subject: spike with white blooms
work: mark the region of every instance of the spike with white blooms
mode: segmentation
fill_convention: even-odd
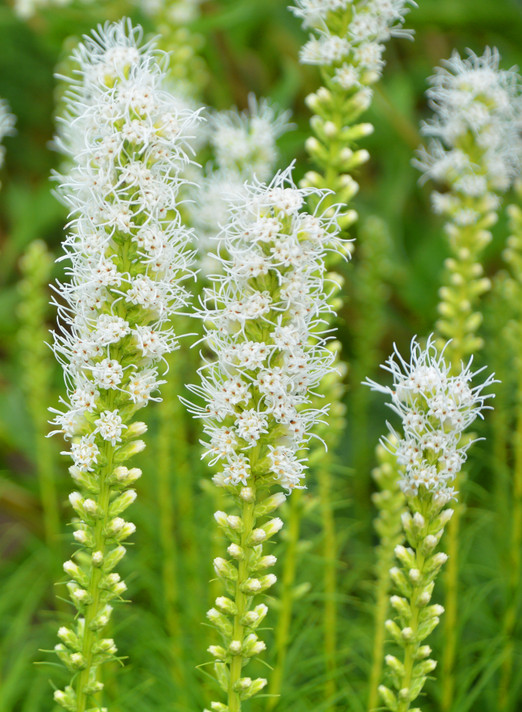
[[[207,344],[215,354],[215,359],[201,367],[201,385],[191,387],[192,392],[206,401],[205,406],[188,405],[194,414],[202,419],[205,435],[204,456],[219,469],[213,481],[233,494],[241,516],[216,512],[216,520],[232,543],[228,548],[229,559],[217,558],[213,565],[229,597],[219,597],[208,615],[223,636],[223,644],[209,649],[216,659],[215,674],[228,699],[227,705],[213,702],[214,709],[239,712],[241,701],[257,693],[267,681],[242,677],[242,667],[265,647],[255,632],[266,612],[265,604],[256,604],[255,598],[275,583],[275,576],[264,572],[275,563],[275,557],[263,554],[263,544],[283,526],[279,518],[269,518],[285,499],[284,492],[270,493],[275,488],[290,491],[304,487],[305,467],[304,453],[316,423],[327,415],[327,405],[317,409],[310,401],[322,377],[332,369],[333,353],[327,348],[328,332],[324,333],[324,318],[329,309],[324,259],[327,250],[342,250],[335,213],[324,216],[320,204],[314,215],[302,210],[309,190],[295,188],[289,170],[278,174],[268,186],[258,183],[248,185],[231,201],[228,221],[218,239],[217,257],[222,264],[222,272],[206,292],[202,310]]]
[[[132,486],[142,473],[139,469],[126,467],[130,457],[143,449],[144,424],[135,420],[135,413],[151,400],[159,400],[158,390],[162,381],[158,366],[164,355],[178,347],[169,319],[187,304],[186,279],[191,276],[191,232],[183,227],[176,201],[189,159],[187,139],[197,123],[197,113],[179,108],[179,104],[162,86],[166,71],[165,55],[142,41],[142,30],[122,21],[101,26],[74,50],[75,76],[66,95],[66,112],[57,144],[72,162],[69,171],[59,176],[59,194],[70,209],[69,232],[64,244],[69,283],[57,285],[57,302],[61,329],[54,336],[54,350],[64,369],[68,396],[53,422],[71,445],[65,453],[74,460],[70,472],[78,488],[69,498],[76,515],[74,536],[79,548],[64,568],[71,581],[66,585],[78,614],[72,626],[60,628],[56,652],[74,676],[69,686],[54,693],[55,700],[71,712],[97,708],[102,685],[97,671],[102,663],[116,657],[114,640],[103,637],[115,600],[120,600],[127,586],[113,570],[126,552],[122,543],[136,528],[120,516],[137,496]]]
[[[407,511],[402,514],[403,529],[409,547],[398,545],[394,550],[401,567],[394,567],[389,571],[397,593],[390,597],[390,603],[395,612],[395,620],[386,620],[385,627],[395,644],[402,649],[402,660],[392,654],[385,657],[391,686],[380,685],[379,692],[386,708],[393,712],[407,712],[421,692],[427,677],[436,667],[436,661],[430,658],[431,648],[423,643],[437,625],[444,608],[437,604],[429,605],[438,573],[449,556],[437,548],[446,526],[454,511],[447,506],[457,493],[453,486],[473,441],[464,432],[487,407],[486,400],[492,396],[483,394],[483,390],[494,382],[493,375],[477,386],[471,386],[472,379],[482,370],[472,372],[470,362],[455,373],[430,336],[424,349],[413,339],[411,345],[411,357],[408,362],[396,351],[382,367],[393,375],[393,385],[384,387],[371,380],[366,381],[366,385],[389,396],[388,406],[401,417],[404,435],[400,435],[389,425],[392,437],[381,442],[395,457],[401,477],[399,483],[407,502]]]

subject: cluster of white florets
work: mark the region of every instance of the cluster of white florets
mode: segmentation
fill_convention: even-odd
[[[197,113],[179,109],[179,103],[161,87],[165,75],[164,56],[141,42],[141,30],[124,21],[99,28],[78,47],[73,55],[76,65],[75,79],[66,96],[67,110],[57,145],[73,161],[69,171],[59,176],[61,196],[70,209],[70,231],[64,243],[70,283],[58,285],[58,311],[64,328],[54,337],[54,350],[64,368],[69,398],[65,412],[58,412],[54,422],[67,438],[74,438],[70,452],[76,467],[85,472],[92,470],[98,458],[100,440],[116,446],[126,434],[121,411],[124,407],[127,418],[158,395],[158,361],[178,345],[168,319],[186,304],[187,294],[182,282],[191,274],[191,234],[182,224],[176,205],[178,193],[183,183],[182,172],[189,161],[185,139],[197,121]]]
[[[380,77],[384,63],[382,56],[384,51],[384,43],[392,36],[411,37],[412,32],[403,28],[405,16],[411,6],[417,5],[411,0],[296,0],[296,6],[290,8],[302,21],[304,28],[312,29],[315,33],[303,47],[301,53],[301,61],[306,64],[321,65],[332,69],[335,81],[345,90],[358,89],[373,83]],[[341,37],[334,28],[347,28]]]
[[[16,120],[14,116],[10,111],[8,103],[4,100],[0,98],[0,143],[5,136],[13,135]],[[0,145],[0,169],[4,162],[5,150],[4,146]]]
[[[214,163],[208,166],[205,174],[192,194],[192,203],[189,207],[192,222],[197,230],[203,270],[207,272],[216,267],[215,261],[208,257],[208,253],[212,248],[211,238],[215,237],[225,223],[228,215],[227,201],[233,196],[242,192],[244,182],[254,179],[265,182],[273,175],[278,157],[277,140],[290,126],[288,122],[289,112],[279,112],[264,99],[258,101],[252,93],[248,101],[248,110],[239,113],[236,109],[216,113],[210,116],[208,124],[208,135],[214,158]]]
[[[331,368],[332,355],[325,345],[322,321],[328,309],[324,283],[324,257],[327,249],[341,249],[335,214],[322,215],[320,205],[314,216],[301,210],[308,191],[295,188],[289,170],[278,174],[268,186],[256,182],[245,186],[242,194],[231,201],[229,219],[218,239],[219,247],[216,257],[221,263],[223,275],[213,277],[213,287],[206,290],[203,312],[207,343],[217,358],[201,368],[202,385],[190,389],[208,403],[205,407],[190,406],[192,410],[202,421],[207,438],[204,455],[213,463],[222,462],[222,468],[214,479],[219,486],[247,485],[252,479],[277,482],[287,490],[302,486],[305,466],[297,456],[311,436],[311,429],[325,410],[313,408],[310,403],[314,388]]]
[[[507,190],[519,170],[522,151],[521,139],[522,83],[515,69],[505,70],[499,69],[500,59],[498,50],[487,48],[481,58],[469,50],[467,59],[462,59],[456,51],[430,80],[431,88],[426,92],[436,116],[422,125],[422,133],[432,139],[428,149],[420,149],[416,165],[427,177],[450,186],[451,193],[434,194],[434,207],[439,212],[455,214],[458,222],[464,225],[476,220],[477,216],[467,202],[479,199],[486,201],[485,209],[495,209],[499,203],[495,193]]]
[[[410,361],[404,360],[397,350],[382,367],[393,375],[392,387],[384,387],[371,380],[364,382],[373,389],[389,395],[391,399],[387,404],[402,418],[404,436],[399,436],[389,424],[393,438],[382,443],[394,452],[402,469],[401,489],[408,496],[416,496],[422,490],[432,493],[442,501],[448,501],[457,494],[453,486],[456,477],[466,459],[466,452],[471,442],[462,440],[463,433],[477,417],[482,417],[486,399],[492,396],[482,394],[483,389],[494,382],[492,375],[478,386],[471,387],[472,378],[480,371],[471,372],[471,361],[456,375],[451,375],[450,368],[430,337],[424,350],[416,341],[412,340]]]

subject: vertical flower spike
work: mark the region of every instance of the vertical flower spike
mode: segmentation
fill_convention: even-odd
[[[367,150],[358,148],[360,139],[372,133],[372,124],[360,122],[360,117],[370,104],[372,95],[371,86],[380,78],[384,64],[382,57],[385,43],[392,35],[410,37],[412,33],[402,29],[405,14],[414,2],[407,0],[296,0],[291,11],[302,20],[303,28],[313,33],[301,50],[301,63],[319,66],[323,85],[305,100],[312,112],[311,127],[314,135],[308,138],[305,148],[318,169],[305,175],[301,185],[332,191],[325,204],[339,204],[343,206],[338,225],[346,232],[358,217],[350,204],[359,187],[352,175],[370,157]],[[334,509],[330,497],[333,485],[329,455],[318,463],[316,474],[320,483],[322,522],[324,533],[324,635],[326,670],[324,695],[332,701],[336,694],[337,620],[337,554],[338,550]],[[334,452],[343,432],[329,426],[324,438],[330,453]],[[329,399],[343,392],[342,376],[336,383],[322,384],[321,391]],[[335,274],[334,279],[342,286],[342,277]]]
[[[483,277],[483,270],[479,260],[482,252],[491,239],[489,229],[496,221],[501,194],[509,188],[520,167],[521,145],[519,131],[522,106],[522,85],[516,71],[499,69],[500,57],[497,50],[487,48],[480,58],[472,52],[463,60],[456,51],[430,80],[431,87],[426,94],[435,113],[434,119],[423,124],[422,133],[432,139],[428,147],[419,149],[416,165],[427,177],[446,187],[445,193],[432,192],[433,209],[447,219],[445,227],[452,255],[446,262],[446,275],[439,306],[440,319],[437,325],[442,338],[452,340],[445,352],[457,369],[461,359],[468,357],[483,345],[476,333],[483,317],[475,308],[479,296],[489,289],[489,280]]]
[[[380,78],[384,64],[384,43],[392,37],[411,37],[413,32],[401,28],[410,6],[416,6],[412,0],[296,0],[295,6],[289,9],[302,20],[303,28],[312,32],[308,42],[303,46],[300,59],[302,63],[320,66],[324,85],[315,93],[308,96],[307,104],[314,113],[311,124],[315,136],[309,138],[306,144],[307,151],[322,173],[308,172],[304,180],[304,185],[333,190],[331,202],[347,205],[359,188],[350,174],[369,158],[368,151],[357,149],[357,141],[373,131],[372,124],[356,122],[370,104],[372,92],[370,87]],[[340,225],[344,231],[355,221],[356,215],[352,209],[340,216]]]
[[[202,385],[191,387],[192,392],[206,400],[206,407],[190,406],[192,412],[203,420],[203,428],[209,440],[203,444],[210,464],[221,464],[213,482],[232,494],[240,515],[216,512],[216,520],[230,541],[227,559],[219,557],[214,560],[214,570],[223,583],[227,596],[218,597],[208,616],[222,635],[222,644],[209,649],[216,659],[215,668],[218,681],[227,698],[227,703],[213,702],[212,709],[218,712],[239,712],[242,701],[257,693],[267,681],[243,676],[242,668],[266,647],[255,632],[267,611],[266,604],[258,602],[258,596],[275,583],[275,575],[266,572],[275,562],[275,557],[262,551],[266,542],[277,533],[284,523],[273,514],[286,498],[283,492],[270,493],[276,487],[290,492],[304,486],[305,463],[302,452],[312,436],[312,429],[328,407],[314,408],[310,402],[316,386],[331,367],[333,356],[326,346],[327,335],[321,325],[328,307],[324,284],[324,258],[326,249],[342,249],[335,216],[323,216],[320,204],[314,216],[300,210],[309,191],[295,188],[289,170],[277,175],[269,186],[257,183],[245,186],[242,194],[231,202],[229,219],[220,236],[218,255],[224,272],[206,292],[203,313],[207,345],[215,352],[216,360],[201,367]]]
[[[499,712],[509,709],[511,688],[516,662],[516,631],[520,608],[520,597],[522,584],[522,395],[522,182],[518,181],[517,190],[518,204],[512,204],[508,206],[510,234],[503,256],[510,270],[510,275],[507,282],[509,305],[512,311],[512,317],[504,326],[505,335],[500,344],[504,350],[508,345],[509,360],[512,377],[508,382],[508,388],[516,387],[515,418],[513,430],[507,430],[513,443],[513,458],[510,541],[509,545],[507,603],[503,623],[503,632],[505,647],[499,688],[498,707]],[[506,525],[503,519],[502,526],[504,534]]]
[[[54,337],[54,350],[64,369],[68,393],[63,412],[56,411],[55,424],[71,445],[66,453],[74,460],[70,472],[78,488],[69,498],[76,515],[74,536],[79,548],[63,568],[71,580],[67,586],[78,615],[71,626],[59,628],[60,644],[55,647],[58,655],[74,675],[70,686],[55,692],[55,700],[71,712],[99,709],[99,694],[103,687],[98,676],[99,666],[117,655],[113,639],[103,637],[115,601],[120,600],[126,587],[114,569],[125,553],[123,542],[136,528],[121,516],[137,495],[132,487],[142,472],[126,465],[130,457],[143,449],[144,424],[135,420],[135,413],[151,400],[157,400],[161,380],[157,363],[178,345],[168,319],[186,304],[188,294],[182,284],[191,274],[190,232],[182,226],[177,206],[182,172],[189,161],[184,137],[193,129],[198,116],[193,112],[179,112],[177,102],[161,87],[165,72],[164,54],[141,42],[142,31],[125,21],[105,25],[85,38],[73,53],[76,76],[66,96],[67,113],[57,143],[72,160],[70,172],[60,177],[60,194],[70,209],[69,234],[64,242],[70,283],[58,285],[58,310],[62,328]]]
[[[290,128],[288,121],[291,112],[284,111],[278,114],[266,99],[257,100],[252,93],[248,99],[248,110],[240,113],[236,110],[225,111],[214,114],[210,119],[211,142],[214,152],[218,171],[238,173],[243,179],[257,178],[260,182],[268,180],[273,173],[278,154],[276,144],[277,138]]]
[[[477,333],[482,321],[482,315],[478,308],[479,299],[490,287],[490,281],[485,275],[480,260],[484,249],[491,240],[490,227],[496,222],[501,194],[507,190],[520,167],[522,148],[519,131],[522,95],[520,78],[514,70],[501,70],[498,50],[487,48],[481,58],[471,52],[465,60],[455,52],[433,76],[428,94],[435,117],[423,125],[422,132],[432,140],[427,148],[420,149],[416,164],[426,177],[441,183],[446,190],[442,193],[433,192],[433,209],[445,217],[451,255],[446,261],[446,272],[440,293],[438,331],[443,340],[450,340],[445,353],[456,373],[462,361],[482,347],[483,341]],[[460,508],[457,504],[448,534],[448,551],[450,558],[446,574],[447,582],[444,655],[442,663],[442,711],[449,712],[453,708],[458,622],[458,534],[460,526]]]
[[[411,360],[406,362],[397,351],[382,367],[393,375],[393,386],[384,388],[370,379],[365,384],[391,397],[388,405],[402,418],[403,436],[399,435],[390,427],[392,437],[382,442],[394,455],[401,472],[400,487],[405,496],[409,511],[403,514],[402,521],[408,547],[398,545],[394,551],[400,565],[391,569],[391,576],[398,594],[391,596],[390,603],[395,612],[395,620],[386,621],[387,632],[402,652],[401,658],[388,654],[385,659],[390,675],[391,687],[381,685],[379,691],[386,708],[394,712],[407,712],[422,690],[427,676],[436,668],[436,662],[430,658],[431,648],[423,643],[436,626],[444,609],[438,604],[430,605],[436,577],[448,557],[444,552],[437,550],[443,532],[454,511],[448,506],[457,493],[454,488],[455,478],[466,459],[467,451],[472,442],[464,433],[477,417],[481,417],[488,396],[482,394],[483,389],[493,383],[492,375],[481,385],[471,387],[471,381],[478,372],[471,372],[471,361],[452,376],[452,370],[430,337],[424,350],[413,338],[411,346]]]

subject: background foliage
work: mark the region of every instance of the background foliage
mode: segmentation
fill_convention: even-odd
[[[337,556],[339,621],[335,684],[325,689],[327,673],[322,651],[323,571],[321,516],[312,469],[307,492],[294,504],[302,513],[295,580],[291,586],[294,607],[279,710],[365,709],[365,693],[371,660],[374,547],[371,494],[375,445],[384,428],[384,408],[357,385],[364,376],[372,377],[395,341],[404,352],[412,335],[430,333],[436,318],[437,292],[447,251],[440,220],[430,212],[429,187],[420,187],[410,159],[420,141],[418,121],[429,114],[423,94],[432,68],[453,51],[469,48],[480,54],[486,45],[499,47],[504,67],[522,63],[522,7],[519,0],[421,0],[406,21],[416,32],[414,43],[394,39],[387,48],[387,67],[367,117],[375,126],[375,134],[364,141],[372,158],[357,177],[362,187],[354,202],[361,218],[352,235],[364,245],[344,269],[346,301],[339,319],[339,335],[349,370],[346,380],[347,419],[334,470],[335,519],[339,549]],[[29,300],[21,282],[21,255],[38,238],[57,256],[66,215],[52,194],[49,173],[59,160],[50,147],[57,90],[53,74],[76,38],[100,21],[126,13],[150,26],[137,10],[122,2],[93,2],[87,5],[48,9],[27,23],[17,18],[8,4],[0,7],[0,92],[17,116],[17,135],[5,141],[7,150],[0,194],[0,705],[2,712],[43,712],[52,708],[51,679],[62,682],[51,655],[41,651],[54,647],[57,622],[68,606],[60,597],[61,563],[71,552],[67,496],[70,486],[58,439],[44,442],[60,507],[60,537],[47,537],[41,501],[42,425],[47,405],[55,405],[63,387],[50,351],[41,348],[43,330],[36,325],[27,332],[28,316],[19,306]],[[163,438],[175,439],[176,403],[171,434],[158,428],[158,412],[150,409],[150,446],[142,457],[143,476],[133,518],[138,528],[124,571],[133,603],[117,614],[114,634],[128,659],[121,671],[109,670],[105,681],[114,711],[164,712],[201,709],[210,698],[204,664],[213,634],[203,621],[213,593],[210,551],[216,546],[212,515],[216,503],[207,472],[200,463],[197,426],[189,426],[185,471],[167,471],[167,487],[173,495],[173,526],[166,531],[157,458]],[[499,673],[506,647],[501,625],[508,587],[507,532],[511,509],[512,414],[515,404],[512,367],[515,349],[509,339],[509,313],[505,304],[502,254],[507,234],[506,219],[499,220],[486,256],[486,271],[495,285],[487,304],[485,360],[501,379],[494,413],[480,434],[488,438],[476,445],[464,497],[467,504],[462,537],[461,630],[455,712],[496,710]],[[213,108],[245,107],[249,91],[292,110],[296,128],[280,140],[281,166],[297,158],[297,178],[308,168],[303,147],[310,117],[303,98],[320,83],[315,69],[298,65],[297,56],[304,37],[298,22],[278,0],[208,0],[193,29],[203,37],[201,50],[209,75],[203,98]],[[514,677],[508,704],[512,712],[522,707],[521,627],[516,630]],[[175,557],[174,629],[166,616],[165,552]],[[439,710],[438,687],[430,681],[422,709]],[[44,251],[35,258],[45,284],[50,269]],[[48,329],[53,327],[54,312],[40,303]],[[274,700],[259,697],[252,706],[274,708]],[[33,388],[45,402],[33,403],[26,395]],[[268,644],[269,662],[275,663],[275,646]],[[275,626],[277,604],[267,625]],[[284,537],[278,546],[284,562]]]

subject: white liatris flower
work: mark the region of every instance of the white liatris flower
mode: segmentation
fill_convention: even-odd
[[[12,136],[15,132],[15,122],[16,120],[14,116],[10,111],[7,101],[0,99],[0,143],[5,136]],[[5,154],[5,147],[0,144],[0,168],[3,166]]]
[[[485,402],[492,395],[483,395],[482,391],[494,382],[493,376],[488,377],[483,383],[476,386],[471,385],[472,379],[484,369],[473,372],[471,368],[471,360],[456,373],[445,360],[444,353],[437,350],[432,336],[424,349],[413,339],[411,345],[411,358],[408,362],[396,351],[381,367],[393,375],[393,383],[391,387],[382,386],[369,379],[364,384],[391,397],[387,405],[401,417],[404,435],[400,437],[389,424],[393,439],[383,441],[383,445],[393,450],[402,471],[400,486],[406,496],[415,497],[422,491],[433,494],[439,502],[447,502],[458,494],[453,486],[456,477],[466,459],[466,454],[471,442],[462,435],[486,407]]]
[[[301,53],[301,61],[306,64],[314,64],[332,68],[334,72],[334,81],[338,83],[346,90],[375,82],[382,73],[384,44],[391,36],[404,37],[412,37],[412,32],[402,27],[409,6],[417,6],[413,0],[328,0],[324,2],[320,0],[296,0],[295,7],[290,8],[297,17],[301,18],[304,29],[309,28],[315,33],[303,47]],[[339,26],[343,28],[342,35],[337,34]]]
[[[476,221],[477,215],[466,215],[466,198],[484,197],[493,209],[498,202],[493,193],[505,191],[519,171],[522,152],[520,115],[522,108],[522,83],[515,69],[500,70],[500,56],[497,48],[487,48],[481,57],[468,50],[468,57],[464,59],[456,52],[438,68],[430,80],[431,88],[426,92],[436,116],[422,125],[422,134],[433,139],[427,149],[420,149],[416,165],[428,178],[450,185],[455,195],[434,195],[434,206],[441,212],[460,212],[463,223]]]
[[[216,357],[200,369],[202,383],[190,389],[207,403],[203,407],[188,403],[189,409],[204,422],[204,453],[210,464],[220,466],[213,482],[232,493],[239,515],[216,511],[215,520],[231,543],[226,550],[230,558],[216,557],[213,568],[229,596],[219,596],[207,617],[220,632],[225,643],[207,648],[215,659],[215,674],[228,703],[212,702],[213,710],[241,710],[241,702],[258,693],[267,684],[264,678],[241,677],[244,665],[266,648],[256,632],[268,609],[254,598],[275,584],[276,576],[264,572],[276,562],[275,556],[263,554],[263,543],[279,531],[283,524],[279,517],[268,518],[285,500],[285,493],[304,486],[305,464],[303,455],[318,420],[327,413],[327,406],[320,409],[311,404],[314,391],[325,374],[332,370],[332,352],[326,348],[329,332],[324,333],[329,288],[325,286],[325,251],[342,250],[336,209],[324,210],[321,202],[324,192],[295,188],[288,168],[267,185],[258,182],[246,183],[241,192],[230,198],[228,219],[218,238],[217,260],[221,263],[222,273],[211,278],[212,286],[204,292],[202,313],[207,344]],[[305,199],[313,191],[319,199],[315,214],[304,212]],[[271,495],[273,486],[280,490]]]
[[[129,488],[142,473],[136,468],[128,469],[125,462],[145,446],[139,438],[146,430],[145,424],[133,420],[136,412],[151,400],[157,400],[161,378],[157,364],[178,345],[169,320],[188,302],[184,281],[191,276],[191,232],[182,226],[177,197],[185,182],[183,176],[189,160],[187,139],[197,122],[197,113],[184,109],[162,86],[165,76],[165,55],[142,43],[142,31],[125,21],[100,27],[76,47],[74,79],[66,95],[66,114],[56,143],[72,162],[69,171],[60,176],[59,194],[70,209],[69,233],[64,243],[70,281],[57,287],[57,301],[61,331],[54,335],[54,350],[64,369],[68,393],[64,412],[57,412],[53,422],[71,443],[68,452],[74,463],[70,470],[79,490],[69,498],[78,518],[76,540],[83,548],[65,568],[72,580],[67,587],[79,614],[66,642],[60,643],[55,650],[74,675],[71,685],[55,694],[56,701],[69,710],[85,709],[104,685],[96,679],[98,666],[115,655],[115,645],[103,643],[102,632],[110,617],[108,602],[123,595],[125,585],[113,570],[126,551],[120,543],[134,532],[135,526],[118,516],[134,501],[135,491]]]
[[[332,357],[320,328],[321,320],[328,311],[324,259],[327,249],[340,249],[335,214],[322,215],[319,208],[314,216],[301,210],[309,190],[294,188],[289,169],[278,174],[268,186],[257,183],[245,186],[243,194],[231,200],[229,220],[219,237],[218,257],[223,267],[223,273],[206,292],[203,312],[207,342],[217,359],[201,368],[202,386],[192,386],[193,392],[206,398],[207,407],[194,409],[195,414],[203,419],[204,432],[209,436],[205,454],[223,461],[223,469],[215,478],[217,485],[247,484],[251,476],[267,483],[278,483],[288,490],[303,486],[304,466],[297,458],[297,453],[309,440],[313,426],[325,411],[310,407],[310,396],[331,365]],[[247,468],[238,464],[238,457],[247,457]],[[235,447],[229,446],[231,436]]]

